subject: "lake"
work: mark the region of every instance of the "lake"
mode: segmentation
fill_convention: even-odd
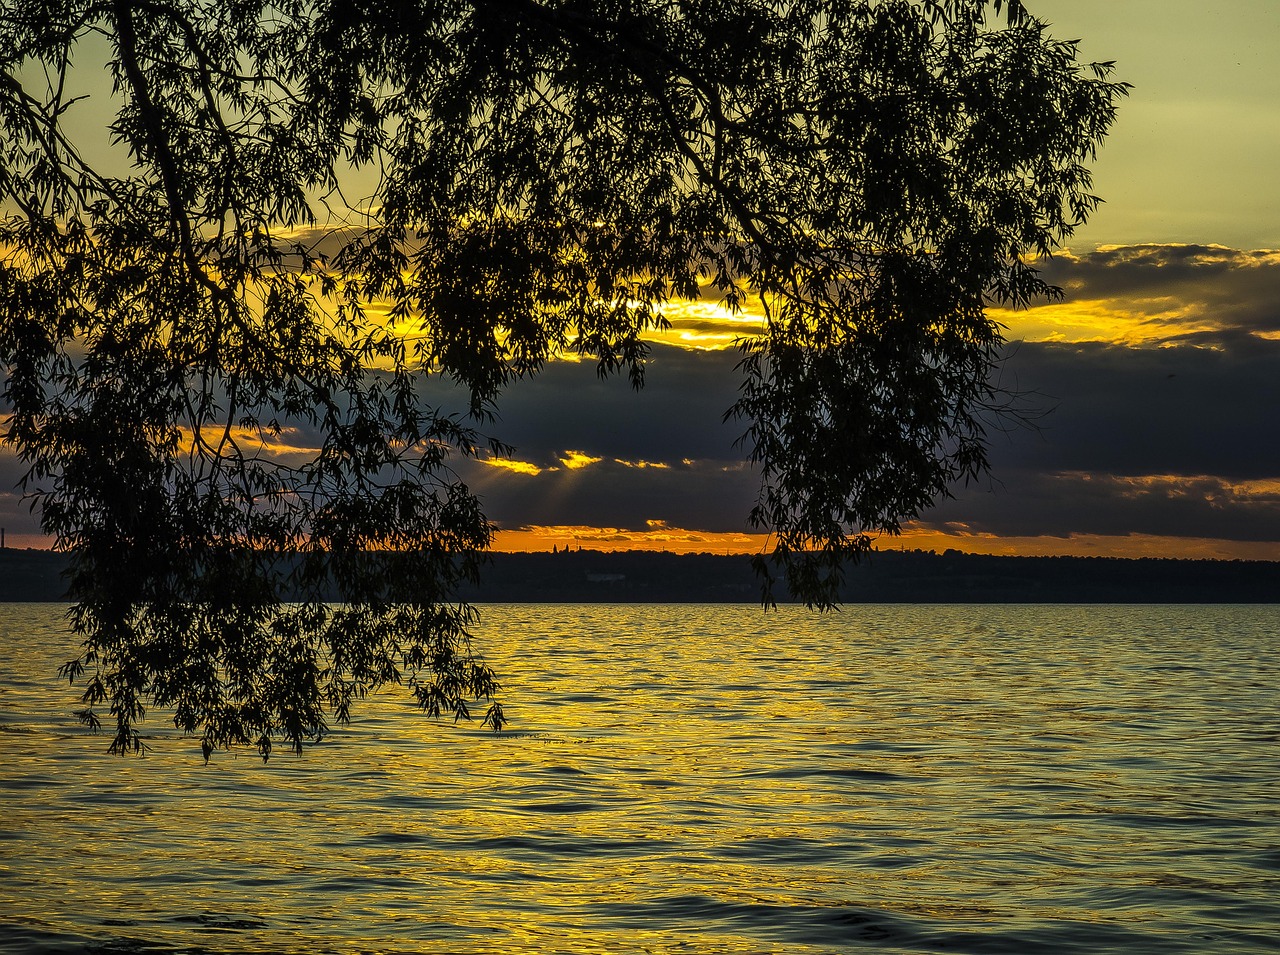
[[[251,750],[202,762],[198,741],[181,738],[159,713],[148,719],[150,755],[119,758],[74,722],[75,693],[56,677],[56,665],[73,652],[60,605],[0,604],[0,952],[448,952],[923,953],[1280,952],[1280,606],[852,606],[835,615],[740,606],[485,605],[476,641],[504,677],[507,732],[428,722],[396,691],[365,702],[350,725],[298,757],[279,751],[265,766]]]

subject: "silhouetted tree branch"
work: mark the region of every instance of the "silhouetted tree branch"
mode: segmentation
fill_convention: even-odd
[[[487,722],[502,726],[495,676],[469,646],[473,612],[453,594],[476,575],[493,529],[449,462],[487,446],[471,420],[446,416],[419,398],[424,377],[447,374],[470,389],[472,415],[485,421],[507,384],[569,351],[642,385],[648,330],[662,327],[667,302],[711,296],[732,310],[759,299],[764,331],[741,342],[743,389],[731,410],[763,482],[751,519],[774,543],[758,560],[768,602],[775,575],[812,605],[831,606],[844,562],[986,467],[984,429],[1000,332],[985,308],[1055,294],[1033,268],[1095,209],[1087,168],[1125,90],[1012,0],[771,0],[686,3],[580,0],[236,0],[11,0],[0,11],[0,350],[11,416],[5,438],[21,454],[44,527],[72,556],[73,623],[85,644],[64,673],[85,683],[85,723],[114,720],[113,750],[139,749],[138,722],[150,704],[175,708],[177,725],[213,749],[316,739],[369,690],[404,682],[428,714],[466,717],[477,699],[488,701]],[[94,66],[74,63],[103,40],[115,94],[70,98]],[[126,162],[88,160],[84,140],[96,122]],[[371,194],[354,209],[343,198],[354,181]]]

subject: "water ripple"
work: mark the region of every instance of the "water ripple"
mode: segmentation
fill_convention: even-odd
[[[153,713],[148,757],[116,760],[74,724],[75,694],[54,672],[71,645],[58,607],[0,605],[0,801],[0,953],[485,952],[592,955],[623,952],[760,953],[1280,953],[1280,813],[1273,790],[1280,773],[1280,669],[1274,654],[1280,607],[857,607],[835,617],[737,607],[503,606],[475,637],[502,675],[513,729],[496,735],[472,726],[428,725],[396,694],[367,700],[355,723],[299,757],[221,754],[205,767],[196,742],[182,738]]]

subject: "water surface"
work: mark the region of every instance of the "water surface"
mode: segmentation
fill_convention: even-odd
[[[150,756],[117,759],[73,722],[74,694],[53,673],[71,646],[58,605],[0,605],[0,950],[120,952],[974,952],[1280,952],[1280,666],[1275,661],[1280,607],[870,606],[830,616],[738,606],[487,606],[477,639],[504,676],[509,732],[426,722],[399,693],[368,701],[351,725],[301,756],[218,755],[205,767],[198,747],[153,716]]]

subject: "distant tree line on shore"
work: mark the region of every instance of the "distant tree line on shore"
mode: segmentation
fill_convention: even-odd
[[[1098,557],[1012,557],[917,551],[883,551],[846,570],[840,598],[847,603],[1280,603],[1280,562]],[[557,553],[492,554],[478,584],[467,587],[459,596],[472,602],[760,603],[759,585],[745,556],[638,551],[610,553],[590,550],[568,550]],[[55,601],[64,599],[66,556],[58,552],[8,549],[0,552],[0,601]]]

